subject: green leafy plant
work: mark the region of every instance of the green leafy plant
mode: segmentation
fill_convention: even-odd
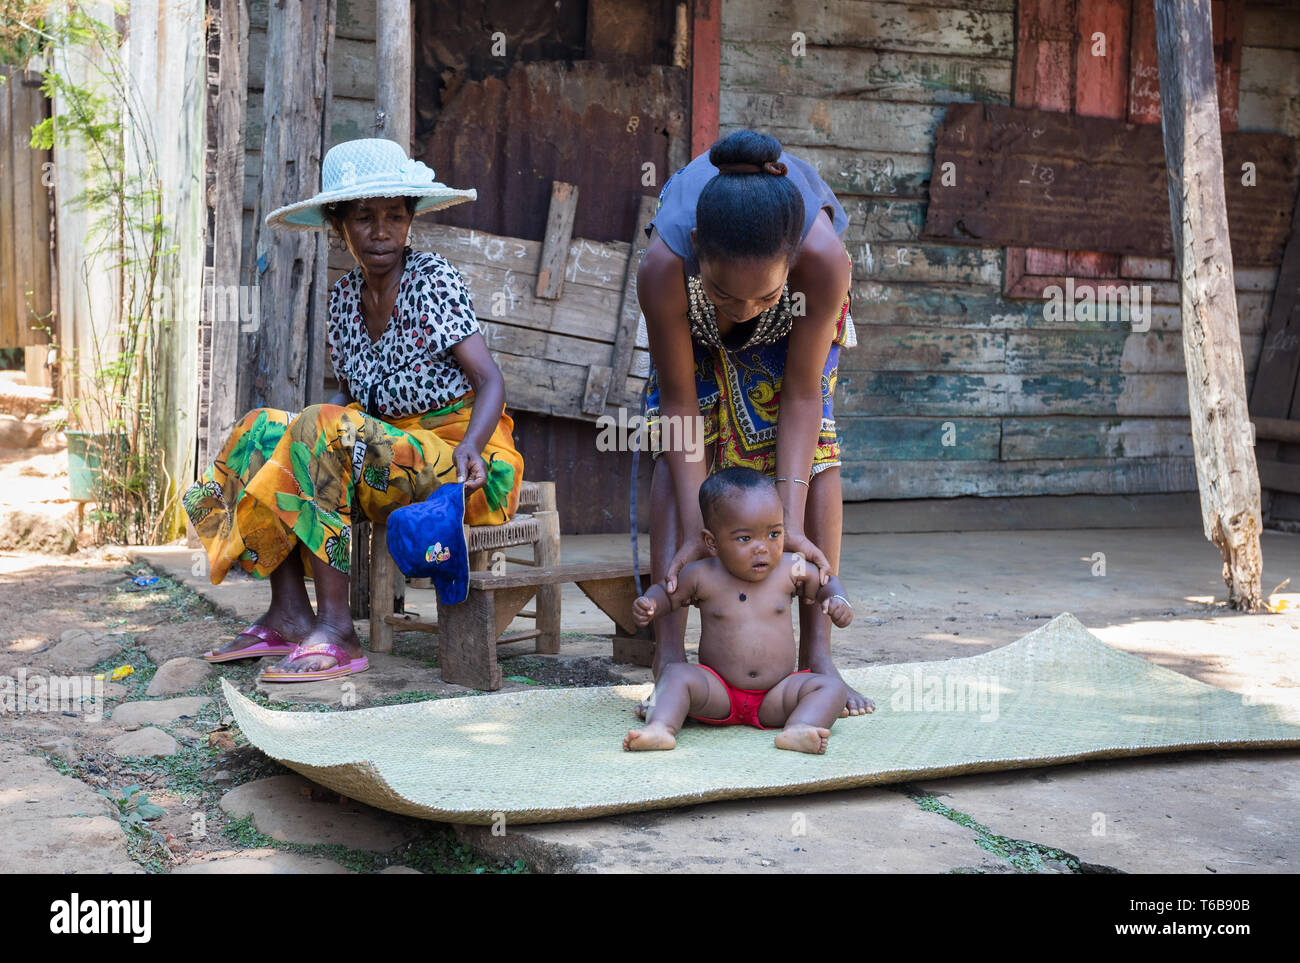
[[[111,801],[117,808],[120,820],[132,828],[145,829],[145,822],[162,817],[166,813],[162,807],[149,802],[149,797],[139,786],[133,785],[121,790],[119,795],[108,789],[98,789],[99,793]]]
[[[122,52],[118,29],[92,18],[76,0],[59,5],[58,16],[45,16],[51,4],[0,0],[0,60],[42,57],[42,92],[60,108],[32,129],[30,146],[84,159],[82,190],[57,202],[88,214],[81,278],[89,290],[92,277],[109,273],[119,282],[108,337],[91,338],[87,349],[58,358],[67,375],[68,415],[57,427],[89,432],[87,466],[93,469],[95,541],[153,543],[163,537],[176,511],[178,492],[164,465],[162,440],[154,412],[160,411],[165,379],[161,370],[160,337],[170,326],[172,294],[178,283],[178,249],[164,220],[162,184],[150,117]],[[120,0],[112,5],[120,20],[129,8]],[[73,65],[85,65],[85,82],[74,76]],[[89,298],[89,308],[93,323],[96,298]],[[59,340],[45,327],[57,349]]]

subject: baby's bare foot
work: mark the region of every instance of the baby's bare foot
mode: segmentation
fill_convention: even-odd
[[[775,744],[778,748],[816,754],[824,753],[827,747],[830,730],[805,724],[797,724],[792,726],[788,726],[775,736]]]
[[[675,748],[676,742],[675,736],[667,727],[651,723],[639,729],[630,730],[624,740],[623,747],[626,751],[669,750]]]

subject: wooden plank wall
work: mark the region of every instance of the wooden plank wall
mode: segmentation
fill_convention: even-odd
[[[336,28],[333,57],[330,133],[327,148],[346,140],[372,136],[375,89],[374,49],[375,45],[375,0],[336,0]],[[249,0],[248,97],[246,123],[245,185],[243,234],[245,271],[251,271],[253,258],[248,254],[257,237],[252,229],[258,198],[264,125],[262,107],[266,52],[267,0]],[[266,212],[256,212],[258,222]]]
[[[1244,27],[1239,104],[1239,125],[1242,130],[1280,130],[1300,137],[1300,15],[1294,3],[1248,3]],[[1300,530],[1300,495],[1276,492],[1268,503],[1267,516],[1270,525],[1279,525],[1293,531]],[[1284,463],[1300,463],[1300,446],[1281,445],[1273,458]],[[1271,302],[1270,297],[1263,306],[1266,317]],[[1253,371],[1252,357],[1245,358]],[[1293,395],[1292,412],[1297,411]]]
[[[372,136],[375,89],[375,0],[336,0],[336,29],[333,52],[330,130],[328,146],[359,137]],[[245,124],[244,179],[241,232],[240,276],[242,284],[257,284],[256,254],[257,230],[266,212],[260,211],[259,200],[264,124],[262,108],[267,48],[267,0],[248,0],[247,101]],[[205,392],[200,404],[200,424],[207,426],[207,397],[211,358],[211,332],[206,317],[199,336],[203,354],[201,379]],[[320,393],[323,398],[337,389],[328,363]],[[240,335],[240,355],[246,357],[250,350],[249,337]],[[328,274],[331,283],[344,272],[336,269]],[[214,225],[214,230],[224,229],[223,225]]]
[[[860,344],[841,354],[837,415],[844,451],[845,499],[1192,491],[1195,487],[1176,282],[1154,281],[1150,332],[1104,330],[1072,318],[1049,323],[1039,301],[1010,300],[1003,296],[1004,249],[919,244],[936,130],[949,101],[1011,103],[1016,36],[1016,0],[790,3],[773,0],[729,0],[722,24],[721,134],[748,127],[770,130],[793,152],[815,163],[851,217],[845,243],[853,262],[853,312]],[[1254,4],[1247,8],[1241,84],[1240,129],[1299,133],[1300,33],[1274,5]],[[1276,269],[1236,272],[1247,375],[1253,376]],[[803,57],[791,51],[796,30],[806,39]]]
[[[31,327],[35,323],[50,323],[51,298],[50,201],[48,185],[53,183],[52,171],[47,166],[53,153],[30,147],[31,129],[49,115],[49,103],[40,90],[41,74],[0,65],[0,238],[0,348],[15,348],[48,343],[47,334]]]

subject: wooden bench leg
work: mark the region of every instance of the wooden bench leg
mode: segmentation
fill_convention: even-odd
[[[397,576],[396,564],[387,548],[387,527],[385,522],[371,523],[370,590],[370,648],[372,652],[387,653],[392,651],[393,637],[393,627],[387,623],[384,617],[393,614],[396,607],[395,597],[401,581]]]
[[[536,641],[535,651],[540,654],[558,654],[560,650],[561,622],[561,584],[539,586],[536,595],[536,623],[539,634]],[[535,513],[539,526],[540,538],[534,545],[534,562],[539,567],[555,566],[561,563],[560,533],[558,512],[553,508]]]
[[[655,646],[654,635],[649,626],[637,627],[631,610],[637,594],[634,578],[627,576],[617,576],[612,578],[583,580],[576,583],[579,587],[615,624],[612,659],[615,663],[648,666],[653,665]]]
[[[616,664],[631,664],[646,667],[653,667],[656,643],[649,626],[639,628],[636,637],[627,637],[616,633],[613,639],[612,662]]]
[[[497,637],[494,592],[471,589],[465,601],[458,605],[438,604],[439,644],[439,662],[443,681],[491,692],[501,687],[502,677],[497,658]]]
[[[357,521],[352,525],[350,538],[351,550],[349,585],[349,592],[351,616],[355,620],[368,620],[370,615],[370,524],[365,521]]]

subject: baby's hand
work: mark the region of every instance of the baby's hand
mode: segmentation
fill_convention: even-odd
[[[834,625],[840,628],[846,627],[852,622],[853,616],[852,607],[842,595],[835,595],[822,602],[822,611],[829,615]]]
[[[655,601],[647,596],[641,596],[634,601],[633,612],[637,626],[646,626],[654,619],[656,612],[656,605]]]

